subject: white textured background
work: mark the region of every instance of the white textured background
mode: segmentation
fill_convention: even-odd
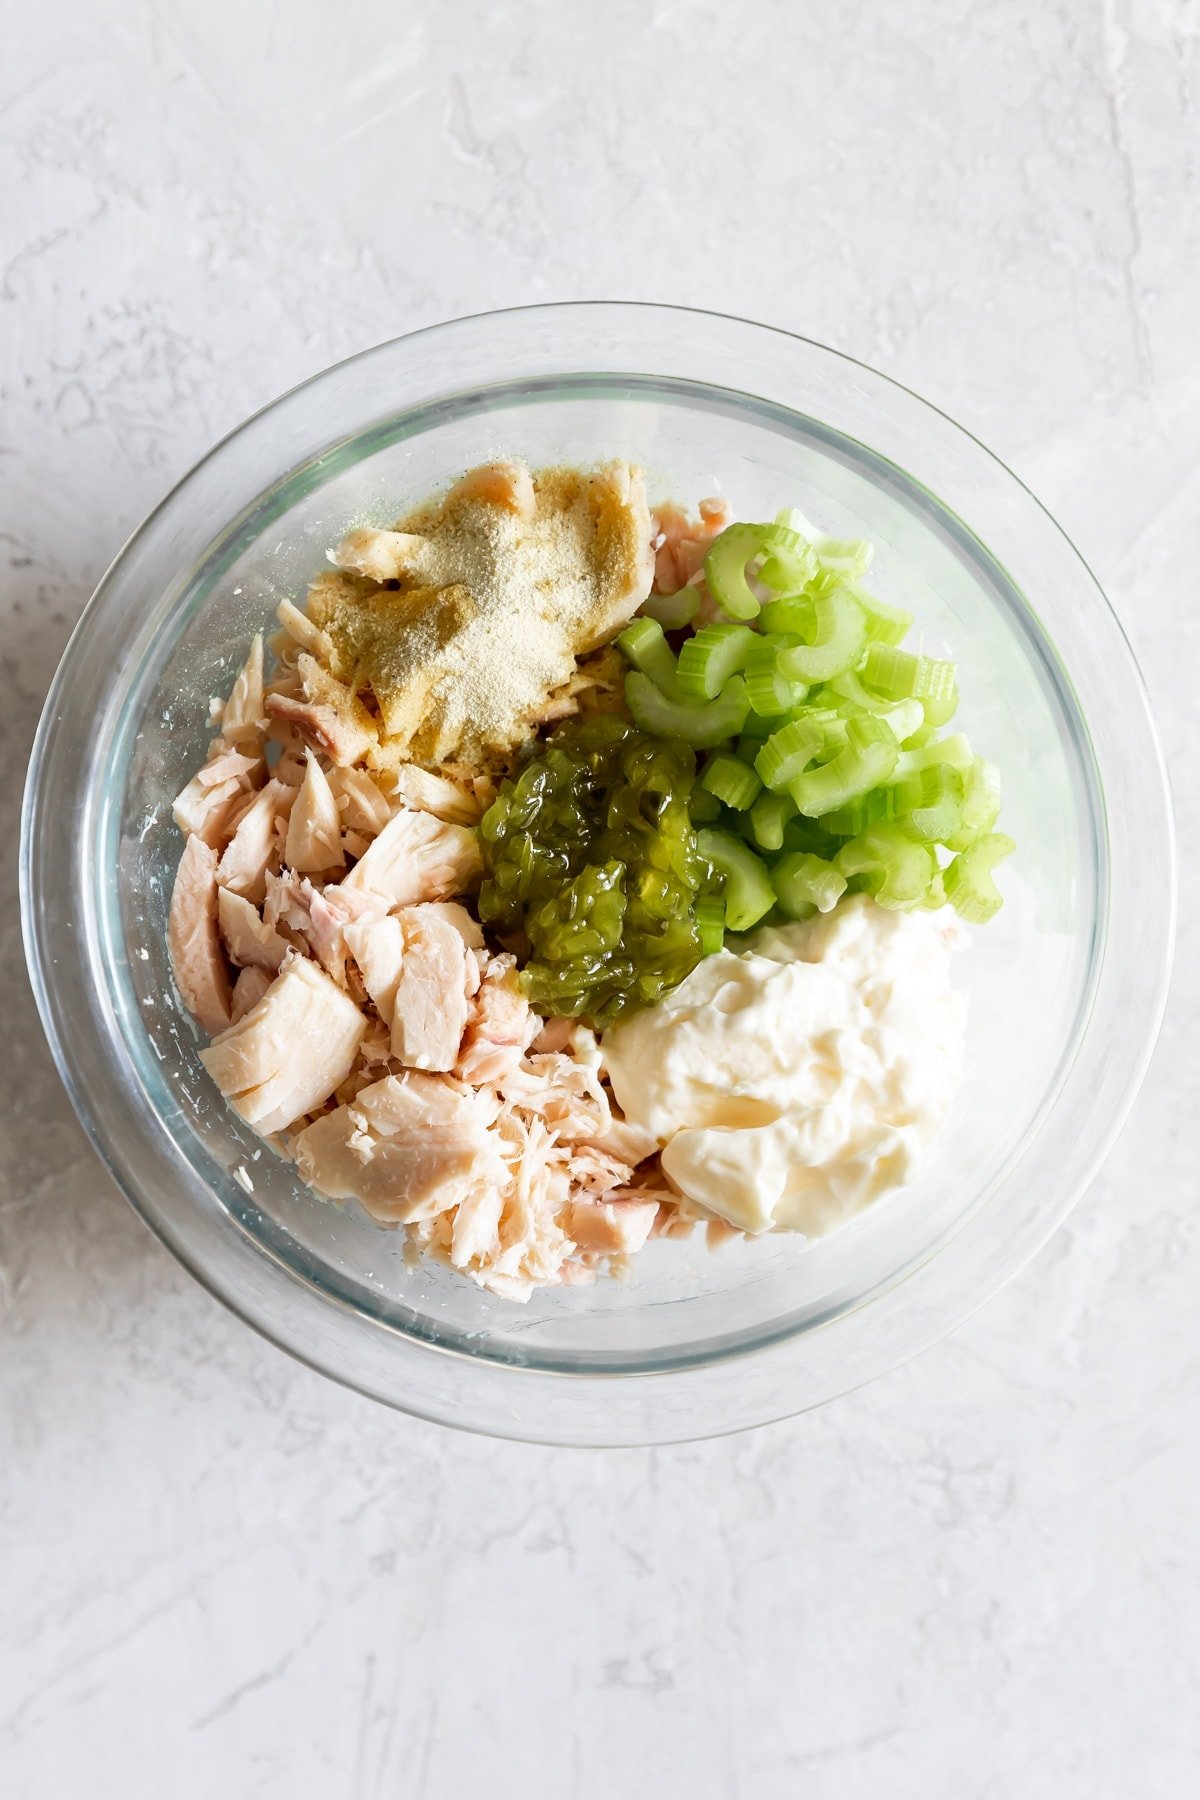
[[[12,847],[21,774],[45,683],[89,589],[128,530],[209,443],[279,391],[343,354],[442,317],[534,299],[597,295],[695,302],[798,329],[868,360],[940,403],[1009,460],[1065,524],[1118,604],[1155,691],[1180,792],[1186,900],[1173,1005],[1148,1086],[1102,1179],[1039,1261],[975,1322],[906,1370],[819,1414],[726,1442],[657,1452],[560,1453],[465,1439],[388,1414],[296,1367],[220,1311],[156,1246],[100,1173],[61,1095],[24,986],[7,847],[0,1025],[0,1791],[11,1800],[527,1796],[685,1800],[1101,1800],[1195,1793],[1200,1779],[1200,1288],[1196,889],[1200,523],[1200,8],[1195,0],[775,0],[523,0],[144,0],[6,3],[0,85],[3,620],[3,842]]]

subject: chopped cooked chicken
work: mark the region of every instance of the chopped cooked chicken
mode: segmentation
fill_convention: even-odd
[[[567,1216],[567,1229],[579,1250],[610,1255],[629,1255],[641,1250],[649,1235],[658,1211],[657,1202],[632,1200],[577,1200],[570,1206]]]
[[[221,1033],[200,1055],[211,1076],[240,1116],[264,1137],[277,1133],[325,1102],[349,1073],[366,1030],[366,1019],[354,1002],[313,962],[293,954],[264,995],[239,1022]]]
[[[486,808],[482,797],[439,774],[424,769],[415,764],[403,764],[395,772],[395,791],[407,807],[431,813],[448,822],[470,825],[476,824]]]
[[[285,862],[295,870],[305,872],[325,871],[344,865],[345,857],[341,842],[341,824],[337,802],[325,773],[311,749],[306,752],[306,774],[289,814],[284,852]]]
[[[439,907],[412,906],[403,910],[398,917],[403,936],[403,950],[392,998],[391,1040],[393,1055],[407,1067],[446,1073],[455,1067],[468,1015],[469,955],[461,933]]]
[[[183,1000],[204,1030],[210,1034],[222,1031],[230,1022],[231,995],[230,978],[218,932],[217,909],[217,859],[214,850],[198,836],[189,837],[176,873],[169,910],[168,945],[174,976]]]
[[[265,705],[269,715],[294,725],[309,745],[328,754],[336,765],[347,766],[363,758],[378,739],[371,717],[345,688],[328,676],[326,685],[319,680],[320,666],[313,658],[302,655],[299,663],[312,665],[305,687],[315,691],[298,698],[274,692],[267,695]]]
[[[232,822],[246,796],[263,778],[263,765],[260,757],[231,750],[219,737],[214,743],[208,760],[175,799],[173,810],[174,821],[185,836],[195,834],[214,847],[222,846],[232,829]]]
[[[236,1024],[263,998],[275,977],[264,968],[248,964],[240,972],[234,984],[231,1011],[231,1022]]]
[[[369,839],[379,835],[390,821],[393,809],[387,797],[369,774],[361,769],[335,767],[329,773],[328,780],[337,802],[342,828]]]
[[[351,1103],[315,1121],[299,1134],[292,1147],[302,1178],[334,1200],[358,1199],[375,1218],[388,1223],[409,1222],[453,1207],[479,1185],[504,1184],[506,1172],[490,1130],[490,1111],[481,1098],[429,1074],[390,1075],[362,1090]]]
[[[222,735],[232,744],[257,741],[267,727],[264,703],[263,668],[263,640],[260,634],[255,637],[246,661],[235,682],[221,715]]]
[[[284,598],[276,609],[276,616],[283,629],[294,644],[314,657],[318,662],[327,663],[332,660],[333,649],[326,633],[306,614],[291,601]]]
[[[222,856],[217,871],[219,882],[259,906],[265,898],[267,872],[278,859],[277,821],[286,817],[295,799],[295,790],[272,778],[256,795],[238,822],[233,836]]]
[[[218,920],[221,936],[230,960],[238,967],[254,966],[276,973],[289,949],[288,943],[273,927],[265,922],[257,907],[230,889],[222,887],[218,893]]]
[[[390,907],[446,898],[472,890],[482,871],[482,861],[475,832],[467,827],[447,823],[428,813],[405,809],[395,815],[341,884],[348,891],[377,894]]]
[[[343,932],[345,945],[360,970],[365,988],[380,1017],[391,1031],[397,985],[400,979],[405,946],[404,934],[399,919],[393,916],[376,916],[348,923]]]
[[[456,1072],[460,1078],[473,1084],[499,1085],[514,1076],[529,1044],[540,1028],[541,1019],[532,1011],[516,983],[513,957],[494,957],[475,996],[463,1038]]]

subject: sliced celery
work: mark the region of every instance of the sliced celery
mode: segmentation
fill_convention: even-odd
[[[800,595],[772,600],[764,604],[758,622],[762,630],[771,635],[794,636],[798,642],[807,642],[812,638],[816,625],[815,600]]]
[[[698,851],[721,879],[725,904],[727,929],[735,932],[748,930],[765,916],[775,903],[775,894],[767,868],[759,857],[743,842],[728,832],[706,827],[697,833]]]
[[[725,753],[719,753],[708,762],[701,778],[701,785],[726,805],[738,811],[748,810],[762,789],[762,784],[754,769],[735,756]]]
[[[894,735],[885,723],[867,714],[848,721],[846,745],[830,762],[801,774],[789,784],[789,790],[800,812],[809,817],[821,817],[847,805],[891,777],[900,754]]]
[[[869,646],[862,668],[862,678],[865,685],[894,700],[929,700],[939,707],[947,704],[957,693],[956,667],[953,663],[914,654],[892,646],[876,643]]]
[[[846,877],[859,877],[878,903],[890,909],[903,909],[918,903],[938,873],[936,858],[929,846],[915,840],[900,823],[873,827],[838,850],[834,863]]]
[[[986,923],[998,912],[1002,904],[1002,897],[993,878],[994,866],[1016,849],[1015,841],[1005,833],[991,833],[981,837],[960,853],[945,869],[943,876],[946,897],[966,922],[978,924]]]
[[[825,816],[821,822],[830,833],[847,838],[859,836],[874,826],[889,823],[896,819],[903,809],[902,787],[886,785],[873,789],[849,805]]]
[[[777,717],[804,703],[809,691],[806,684],[788,679],[779,668],[778,657],[781,644],[793,641],[790,636],[783,638],[755,634],[755,641],[748,654],[745,666],[745,678],[752,711],[760,717]]]
[[[667,630],[679,630],[691,623],[698,611],[701,597],[698,587],[686,586],[669,595],[653,594],[642,603],[641,614],[655,620]]]
[[[723,946],[726,921],[726,908],[723,899],[715,895],[702,895],[695,901],[694,912],[702,953],[707,956],[720,950]]]
[[[962,773],[952,765],[940,763],[897,787],[883,790],[896,795],[908,829],[923,842],[948,844],[963,828],[965,785]]]
[[[846,587],[836,587],[830,593],[822,595],[814,602],[815,626],[812,641],[808,644],[787,648],[780,653],[779,667],[787,677],[809,682],[827,681],[853,667],[861,656],[867,641],[867,622],[865,610]]]
[[[759,777],[767,788],[777,791],[785,788],[813,762],[826,746],[826,727],[821,718],[802,716],[772,734],[755,757],[754,766]]]
[[[703,627],[682,645],[678,662],[678,685],[685,698],[702,701],[714,699],[730,677],[743,668],[758,640],[756,634],[744,625],[723,623]]]
[[[1000,771],[992,764],[978,757],[963,777],[965,791],[959,828],[954,835],[943,840],[954,851],[963,851],[979,838],[993,830],[999,816],[1001,804],[1001,786]]]
[[[802,586],[817,570],[815,557],[799,535],[783,526],[739,522],[728,527],[714,539],[704,561],[705,578],[712,597],[730,619],[741,620],[754,618],[760,610],[760,601],[748,585],[747,565],[767,558],[771,566],[772,584]]]
[[[783,847],[785,826],[797,814],[794,804],[788,794],[761,791],[750,808],[749,817],[752,837],[759,848],[766,851],[778,851]]]
[[[970,769],[975,759],[968,740],[963,733],[955,733],[945,738],[935,739],[916,749],[904,751],[899,758],[890,779],[897,781],[907,780],[940,763],[948,764],[964,772]]]
[[[709,824],[718,820],[722,812],[721,804],[716,795],[703,788],[699,783],[692,788],[689,798],[689,814],[694,824]]]
[[[675,655],[666,642],[662,625],[653,618],[637,617],[616,638],[616,645],[634,668],[650,679],[663,694],[674,701],[682,698]]]
[[[630,714],[640,728],[653,736],[678,738],[695,748],[713,747],[739,734],[750,709],[744,683],[738,675],[732,678],[718,697],[704,705],[673,700],[666,696],[644,672],[634,670],[626,676],[625,695]]]
[[[847,888],[846,876],[833,864],[811,853],[795,852],[783,857],[772,866],[771,874],[777,900],[782,910],[792,917],[805,917],[813,906],[820,912],[830,912]]]

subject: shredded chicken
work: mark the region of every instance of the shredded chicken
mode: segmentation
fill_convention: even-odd
[[[199,1054],[209,1073],[239,1115],[264,1137],[277,1133],[324,1103],[349,1073],[366,1030],[366,1019],[352,1000],[311,961],[293,955],[255,1006]]]
[[[169,951],[176,982],[185,1003],[203,1029],[210,1034],[222,1031],[230,1022],[231,994],[229,974],[218,931],[217,857],[199,835],[188,838],[176,874],[169,911]]]

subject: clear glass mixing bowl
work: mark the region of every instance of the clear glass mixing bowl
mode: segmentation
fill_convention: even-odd
[[[651,1442],[714,1434],[796,1412],[870,1380],[960,1321],[1030,1258],[1078,1197],[1111,1142],[1142,1076],[1161,1015],[1172,939],[1174,870],[1169,802],[1156,734],[1129,646],[1087,567],[1031,494],[969,435],[900,386],[826,348],[758,325],[679,309],[582,303],[460,320],[383,345],[320,375],[244,424],[182,481],[121,552],[81,619],[50,693],[31,764],[23,836],[23,909],[31,973],[58,1064],[86,1130],[135,1208],[188,1268],[246,1321],[316,1368],[401,1409],[479,1431],[574,1444]],[[1005,873],[1009,904],[961,958],[971,1004],[966,1078],[956,1110],[918,1182],[820,1244],[777,1235],[708,1253],[702,1240],[651,1245],[631,1281],[535,1294],[525,1307],[495,1298],[442,1268],[405,1266],[398,1237],[312,1196],[227,1110],[196,1060],[200,1041],[171,984],[165,945],[166,910],[180,845],[169,804],[204,753],[208,696],[225,692],[249,640],[284,595],[296,596],[351,521],[383,522],[469,465],[502,455],[543,463],[629,458],[646,467],[654,498],[727,494],[740,516],[762,517],[795,503],[835,533],[873,539],[880,592],[915,612],[929,646],[948,645],[961,664],[963,727],[1005,774],[1004,825],[1020,845]]]

